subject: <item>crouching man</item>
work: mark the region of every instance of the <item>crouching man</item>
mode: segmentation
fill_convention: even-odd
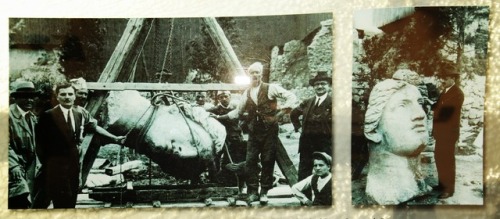
[[[292,186],[292,192],[296,198],[298,198],[301,204],[309,206],[313,205],[316,206],[332,206],[332,179],[331,168],[332,160],[331,156],[324,152],[314,152],[312,156],[313,158],[313,174]]]

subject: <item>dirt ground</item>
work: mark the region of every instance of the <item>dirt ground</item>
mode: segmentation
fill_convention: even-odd
[[[456,155],[456,177],[455,192],[452,197],[445,199],[438,199],[438,192],[432,192],[421,197],[417,197],[403,204],[412,205],[482,205],[484,197],[483,182],[483,159],[480,155],[476,154],[472,155]],[[366,184],[366,174],[358,180],[354,180],[352,183],[352,199],[353,205],[359,206],[364,205],[372,205],[369,200],[364,191]],[[429,185],[433,186],[437,185],[437,175],[435,163],[422,163],[422,170],[427,174],[426,181]],[[367,168],[363,171],[366,173]]]

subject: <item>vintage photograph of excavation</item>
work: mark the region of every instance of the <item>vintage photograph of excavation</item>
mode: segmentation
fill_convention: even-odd
[[[352,127],[352,201],[354,206],[371,205],[483,205],[484,194],[483,185],[483,144],[485,77],[487,68],[489,7],[414,7],[358,10],[354,12],[354,21]]]
[[[8,209],[178,207],[284,206],[332,206],[332,44],[332,14],[327,13],[252,17],[156,18],[105,19],[9,18],[9,84],[10,88]]]

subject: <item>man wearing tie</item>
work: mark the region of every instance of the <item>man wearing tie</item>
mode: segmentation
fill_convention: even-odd
[[[41,114],[36,129],[37,137],[38,135],[37,153],[42,165],[40,178],[37,178],[45,194],[36,197],[34,202],[46,204],[38,206],[33,206],[36,208],[45,207],[52,200],[54,208],[74,208],[77,200],[79,181],[79,156],[83,132],[90,130],[113,139],[117,142],[123,141],[125,137],[122,136],[118,137],[97,126],[93,118],[89,115],[87,111],[77,109],[73,107],[75,99],[75,91],[70,83],[64,83],[56,86],[55,93],[59,105]],[[44,200],[36,200],[38,198]]]
[[[332,104],[330,91],[331,89],[331,77],[328,77],[326,72],[318,72],[316,76],[308,82],[313,86],[316,96],[305,100],[297,107],[293,109],[290,115],[290,118],[296,132],[298,132],[302,129],[299,141],[299,148],[300,158],[298,172],[298,179],[299,181],[304,179],[312,174],[311,166],[313,166],[313,152],[324,152],[332,157]],[[302,116],[302,122],[298,121],[300,116]]]
[[[9,158],[9,173],[8,186],[9,190],[8,209],[30,208],[30,202],[29,196],[33,197],[33,185],[36,167],[35,144],[35,138],[34,125],[36,122],[36,116],[32,113],[35,103],[35,99],[38,94],[35,90],[34,83],[24,81],[16,83],[16,87],[11,94],[14,102],[9,108]]]

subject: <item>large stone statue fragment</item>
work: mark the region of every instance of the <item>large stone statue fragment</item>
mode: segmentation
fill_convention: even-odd
[[[369,141],[370,156],[366,190],[367,195],[379,204],[388,205],[393,205],[410,200],[431,190],[430,186],[426,185],[421,172],[419,155],[425,149],[428,138],[426,115],[418,101],[422,98],[416,87],[403,81],[388,79],[377,84],[371,92],[365,118],[364,132]]]
[[[225,127],[213,118],[209,117],[209,113],[199,107],[192,107],[186,104],[179,107],[175,104],[169,105],[152,105],[149,100],[143,97],[136,91],[112,91],[106,101],[107,111],[106,121],[111,132],[121,135],[128,135],[124,146],[136,149],[140,153],[145,154],[161,167],[163,171],[176,177],[195,180],[199,179],[199,175],[206,170],[215,170],[217,159],[221,152],[226,135]]]

